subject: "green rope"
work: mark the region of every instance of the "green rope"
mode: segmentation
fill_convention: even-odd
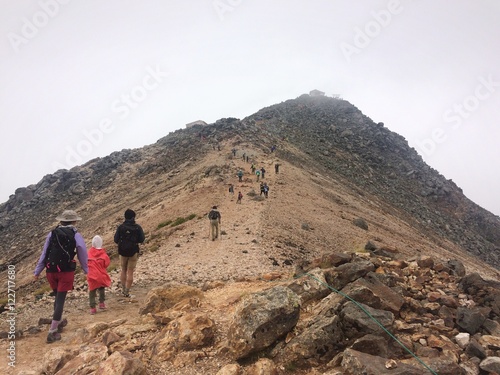
[[[295,279],[300,278],[303,276],[307,276],[318,282],[320,284],[328,288],[338,294],[346,298],[352,302],[358,307],[371,319],[381,328],[393,339],[405,350],[411,355],[424,367],[428,370],[434,375],[439,375],[435,372],[424,362],[415,354],[385,328],[376,318],[359,303],[344,293],[336,289],[316,278],[315,276],[308,273],[303,274],[295,277]]]

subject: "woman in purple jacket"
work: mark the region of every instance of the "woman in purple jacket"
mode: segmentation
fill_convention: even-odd
[[[75,224],[82,219],[72,210],[66,210],[56,218],[60,223],[57,227],[48,234],[40,257],[34,272],[34,277],[37,281],[43,269],[46,269],[46,276],[55,297],[54,311],[52,320],[46,342],[51,343],[61,339],[60,333],[67,324],[67,320],[62,318],[63,309],[67,292],[73,289],[74,275],[76,267],[75,254],[77,256],[84,273],[88,274],[87,253],[85,242],[81,234],[77,232]]]

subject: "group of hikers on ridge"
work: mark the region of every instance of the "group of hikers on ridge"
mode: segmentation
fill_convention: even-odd
[[[74,210],[66,210],[55,218],[60,223],[47,235],[41,254],[34,271],[34,279],[38,280],[44,268],[48,282],[55,298],[54,309],[46,342],[52,343],[61,339],[61,334],[68,321],[62,318],[67,292],[73,289],[76,266],[75,255],[78,259],[81,267],[87,278],[89,297],[90,314],[96,314],[98,305],[100,310],[106,310],[105,297],[105,288],[111,286],[111,279],[106,270],[110,263],[110,259],[103,245],[103,240],[99,235],[95,235],[92,240],[92,246],[88,251],[82,235],[78,231],[75,224],[82,219]],[[114,237],[114,241],[118,246],[121,268],[120,281],[122,289],[122,294],[126,297],[130,297],[130,291],[133,281],[133,274],[136,267],[139,253],[139,244],[144,242],[145,238],[144,232],[141,226],[135,222],[135,211],[128,209],[124,213],[125,221],[117,227]],[[97,306],[97,297],[99,302]]]
[[[105,289],[111,286],[111,279],[107,271],[110,260],[100,235],[93,235],[91,246],[88,250],[83,236],[77,231],[76,224],[83,219],[73,210],[66,210],[55,218],[59,223],[54,229],[47,234],[42,251],[34,271],[34,279],[38,280],[42,272],[46,270],[46,277],[52,291],[51,296],[55,297],[52,317],[46,342],[52,343],[61,339],[61,334],[68,321],[62,317],[67,293],[74,288],[75,271],[77,266],[75,257],[77,257],[83,272],[86,276],[88,285],[90,314],[95,315],[98,309],[103,310],[107,309]],[[120,281],[123,296],[130,297],[130,291],[140,251],[139,245],[145,242],[145,235],[141,226],[135,222],[136,213],[132,209],[127,209],[124,214],[125,221],[118,226],[114,235],[114,241],[118,246],[118,252],[121,266]],[[214,205],[208,215],[210,222],[210,238],[214,241],[220,237],[221,214]],[[256,173],[258,183],[261,176],[265,177],[265,171],[263,167],[258,171],[253,163],[251,169]],[[260,191],[267,199],[269,188],[267,183],[261,182]],[[239,190],[236,203],[241,204],[243,195]],[[241,183],[244,172],[240,169],[237,174]],[[230,193],[234,196],[234,185],[230,184]],[[279,164],[275,164],[275,172],[278,173]],[[248,161],[248,156],[244,155],[244,160]]]

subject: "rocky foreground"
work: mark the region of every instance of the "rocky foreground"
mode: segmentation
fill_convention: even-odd
[[[43,359],[23,374],[204,374],[231,375],[278,374],[354,375],[405,374],[471,375],[500,373],[500,283],[483,279],[478,273],[466,274],[464,266],[457,260],[443,261],[426,256],[404,260],[391,249],[374,247],[368,244],[366,253],[334,253],[298,266],[294,276],[268,272],[256,281],[247,279],[232,283],[212,282],[201,288],[184,285],[169,285],[151,289],[136,307],[132,305],[128,318],[114,320],[111,314],[106,321],[96,321],[72,332],[66,332],[64,345],[46,346]],[[24,340],[33,335],[43,335],[34,327],[28,327],[23,331]]]

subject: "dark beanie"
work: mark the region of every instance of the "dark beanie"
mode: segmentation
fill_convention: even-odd
[[[127,220],[135,218],[136,215],[134,211],[130,209],[128,209],[126,210],[124,215]]]

